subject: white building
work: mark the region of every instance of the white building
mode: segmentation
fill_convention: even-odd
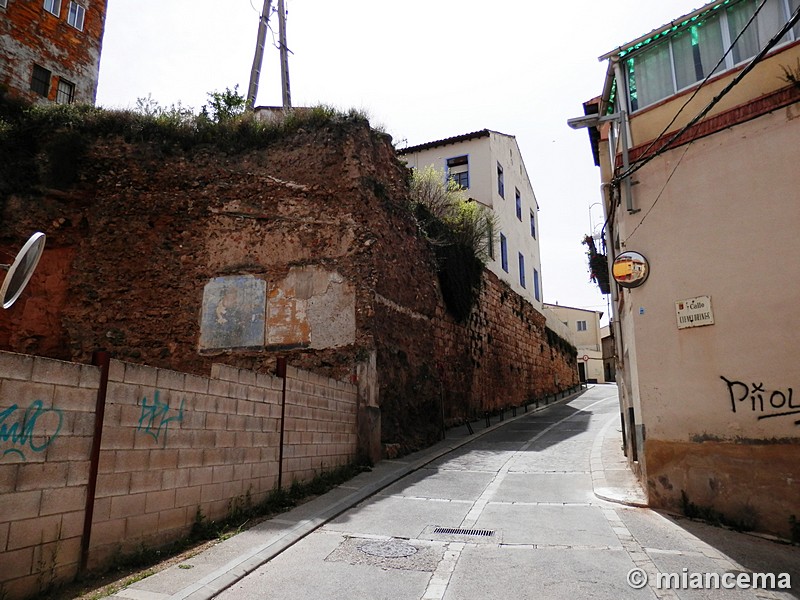
[[[410,168],[421,169],[431,166],[444,172],[446,178],[452,178],[466,189],[467,196],[492,209],[497,216],[499,226],[497,237],[491,245],[491,258],[486,267],[542,312],[542,290],[541,263],[538,239],[538,205],[515,137],[486,129],[479,131],[397,150]]]
[[[570,332],[571,340],[575,345],[577,350],[579,377],[582,382],[599,383],[605,383],[606,379],[604,371],[600,319],[604,316],[602,312],[553,304],[544,304],[544,309],[554,314],[566,327]]]

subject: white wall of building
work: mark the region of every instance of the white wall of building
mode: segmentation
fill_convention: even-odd
[[[539,244],[538,209],[534,192],[515,137],[490,131],[488,135],[453,143],[446,143],[417,151],[404,153],[401,157],[410,167],[422,169],[430,165],[445,172],[448,159],[466,155],[469,162],[469,188],[466,192],[469,197],[493,209],[498,221],[498,234],[493,244],[493,257],[486,266],[514,290],[541,311],[543,293]],[[507,250],[507,272],[502,265],[500,233],[505,237]],[[498,162],[503,170],[504,196],[498,193]],[[524,263],[524,288],[520,276],[520,253]],[[517,217],[516,198],[519,190],[521,219]],[[534,221],[535,238],[531,233],[531,217]]]

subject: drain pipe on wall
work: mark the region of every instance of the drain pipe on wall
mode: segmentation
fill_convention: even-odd
[[[79,570],[80,574],[86,571],[88,564],[89,547],[92,525],[98,473],[101,444],[111,355],[108,351],[101,350],[93,353],[92,358],[92,364],[100,368],[100,378],[96,401],[95,413],[94,432],[90,457],[90,466],[86,497],[84,524],[81,542]]]
[[[282,487],[283,457],[284,442],[285,422],[286,394],[287,383],[286,379],[287,371],[287,359],[284,357],[278,357],[276,367],[276,375],[282,379],[281,415],[280,420],[280,438],[279,442],[278,473],[277,485],[280,490]]]

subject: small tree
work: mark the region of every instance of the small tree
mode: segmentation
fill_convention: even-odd
[[[224,92],[215,91],[208,93],[209,102],[201,108],[201,115],[206,117],[213,121],[218,123],[230,120],[230,119],[245,112],[247,102],[245,97],[238,92],[238,83],[232,91],[227,86]]]
[[[496,217],[490,209],[468,198],[462,188],[452,180],[445,180],[444,172],[431,167],[414,171],[411,180],[411,196],[413,209],[428,240],[433,244],[437,258],[439,278],[443,295],[449,311],[459,320],[467,319],[476,300],[484,266],[489,257],[489,245],[494,238],[497,225]]]
[[[451,179],[445,180],[443,170],[429,166],[421,170],[414,170],[411,181],[411,196],[415,211],[429,239],[436,245],[460,245],[470,248],[481,263],[485,263],[489,257],[489,245],[496,236],[497,224],[496,215],[488,208],[467,197],[463,188]]]

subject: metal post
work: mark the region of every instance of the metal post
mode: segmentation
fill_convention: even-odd
[[[87,487],[83,532],[81,542],[79,572],[84,573],[87,568],[96,491],[104,416],[106,401],[110,361],[111,356],[109,352],[101,350],[93,353],[92,364],[100,368],[100,380],[96,400],[94,430],[90,458],[89,476]]]
[[[257,35],[257,42],[251,72],[248,90],[247,101],[248,107],[252,109],[254,107],[258,89],[263,58],[269,16],[271,9],[271,0],[264,0],[263,10],[260,16],[259,27]]]
[[[285,423],[286,391],[287,359],[283,357],[278,357],[276,367],[276,376],[282,378],[282,393],[281,408],[280,429],[278,466],[279,466],[277,486],[280,490],[282,487],[283,455]]]
[[[630,144],[627,114],[627,110],[621,109],[619,112],[619,134],[621,138],[622,146],[623,173],[627,172],[629,168],[629,150]],[[614,65],[615,76],[617,84],[617,88],[622,98],[621,102],[626,102],[627,94],[627,88],[625,79],[622,72],[622,68],[618,61]],[[633,207],[633,201],[630,176],[626,176],[622,182],[626,198],[626,209],[631,215],[641,210]]]
[[[284,0],[278,0],[279,37],[281,73],[283,109],[291,108],[290,85],[289,80],[288,57],[288,49],[286,43],[286,15],[284,5]]]

